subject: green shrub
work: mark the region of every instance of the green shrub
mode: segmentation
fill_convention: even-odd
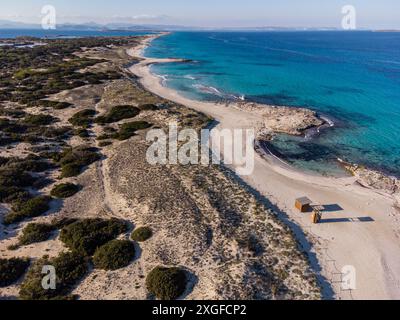
[[[24,119],[23,123],[28,125],[39,126],[44,126],[52,124],[56,119],[50,115],[40,114],[36,115],[27,115]]]
[[[95,123],[105,124],[117,122],[122,120],[136,117],[140,112],[141,111],[137,108],[132,106],[126,105],[122,105],[120,106],[116,106],[111,109],[106,115],[97,117],[95,121],[97,122]]]
[[[151,238],[152,236],[152,229],[148,227],[142,227],[135,230],[134,231],[131,236],[131,239],[138,242],[143,242]]]
[[[51,222],[51,226],[56,230],[59,230],[64,228],[65,227],[78,221],[78,219],[72,218],[62,218],[60,219],[56,219]]]
[[[51,108],[58,110],[64,109],[68,108],[72,106],[72,104],[67,102],[61,102],[45,100],[40,100],[38,103],[39,106]]]
[[[27,69],[21,69],[17,71],[14,75],[15,78],[19,80],[23,80],[24,79],[32,76],[36,74],[34,73],[38,73],[38,71],[36,71],[30,68],[25,68]]]
[[[113,144],[113,142],[109,141],[102,141],[99,143],[99,147],[105,147],[109,146]]]
[[[71,224],[65,227],[61,230],[60,239],[67,247],[90,256],[94,253],[97,248],[114,239],[119,235],[127,231],[127,226],[125,222],[117,219],[106,220],[98,219],[85,219]]]
[[[81,111],[80,111],[77,113],[71,118],[69,120],[70,123],[75,126],[87,127],[93,122],[93,118],[96,114],[96,111],[91,109],[86,109]]]
[[[125,240],[113,240],[96,249],[93,259],[93,261],[95,268],[106,270],[115,270],[123,268],[129,265],[135,256],[135,247],[133,242]]]
[[[19,245],[23,246],[39,242],[47,241],[51,236],[53,231],[54,231],[54,227],[50,225],[46,224],[42,224],[32,223],[28,225],[23,229],[22,234],[19,238]]]
[[[54,165],[51,164],[46,161],[44,161],[36,159],[24,159],[26,160],[21,160],[17,161],[10,165],[10,167],[16,168],[16,169],[21,171],[38,172],[43,172],[54,168]]]
[[[21,278],[28,268],[30,263],[28,259],[13,258],[11,259],[0,259],[0,287],[6,287],[11,285],[17,281]]]
[[[51,192],[51,196],[56,197],[54,198],[59,198],[63,199],[71,197],[77,193],[80,189],[80,187],[74,184],[70,183],[63,183],[65,184],[61,184],[54,187]]]
[[[157,105],[153,104],[142,104],[144,105],[140,105],[138,108],[143,111],[154,111],[159,110],[159,107]]]
[[[146,286],[148,291],[153,295],[159,299],[164,300],[174,300],[181,296],[185,292],[187,279],[184,271],[178,268],[155,267],[148,275],[146,279]]]
[[[107,140],[112,138],[112,135],[108,134],[103,134],[99,136],[96,138],[96,140],[101,141]]]
[[[29,192],[17,187],[6,187],[0,186],[0,202],[6,203],[23,202],[28,200],[32,198],[32,196]]]
[[[136,121],[138,122],[133,122],[122,124],[118,133],[114,134],[113,137],[121,141],[126,140],[130,138],[135,135],[138,130],[141,130],[146,129],[151,127],[152,125],[144,121]]]
[[[21,118],[25,117],[26,113],[24,111],[16,109],[1,109],[0,112],[0,116],[4,116],[14,118]]]
[[[89,165],[101,159],[101,156],[97,153],[97,149],[93,148],[85,147],[76,147],[78,148],[68,149],[64,151],[60,154],[54,157],[62,167],[62,177],[64,178],[78,176],[82,171],[84,167]]]
[[[71,253],[62,253],[56,258],[49,260],[44,258],[38,261],[29,271],[25,279],[20,288],[20,299],[25,300],[56,300],[68,298],[66,296],[70,293],[80,280],[84,277],[88,270],[88,263],[86,259],[83,255],[73,252]],[[42,285],[43,274],[42,273],[42,268],[46,265],[54,266],[56,273],[56,290],[44,289]]]
[[[89,165],[99,160],[101,156],[97,153],[97,149],[94,148],[81,146],[82,147],[78,147],[71,149],[64,150],[64,151],[60,156],[59,162],[61,166],[62,165],[73,163],[80,164],[78,165],[84,166]]]
[[[61,175],[62,178],[67,178],[79,176],[82,171],[82,167],[81,166],[74,163],[70,163],[62,166]]]
[[[20,222],[25,218],[30,218],[39,216],[43,214],[48,211],[50,207],[49,203],[51,202],[52,198],[47,196],[39,196],[28,200],[24,202],[17,202],[13,204],[12,212],[8,213],[4,218],[4,223],[7,225],[14,223]]]
[[[13,158],[1,157],[0,155],[0,166],[2,166],[6,165],[14,160]]]
[[[19,188],[29,187],[33,185],[33,183],[38,179],[18,168],[11,166],[9,166],[4,168],[0,168],[0,186],[9,187],[21,187]]]
[[[12,197],[16,194],[20,192],[23,192],[23,189],[17,187],[13,187],[1,186],[0,184],[0,202],[10,203],[10,197]]]
[[[90,137],[89,131],[87,129],[83,128],[79,128],[74,130],[74,135],[78,136],[82,138],[86,138]]]

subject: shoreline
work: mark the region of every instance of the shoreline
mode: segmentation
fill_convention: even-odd
[[[348,299],[400,299],[400,259],[399,255],[400,221],[398,217],[400,213],[396,207],[396,200],[392,195],[363,187],[357,183],[357,177],[339,178],[313,176],[286,168],[256,153],[255,158],[255,168],[252,175],[240,178],[248,185],[270,201],[272,205],[285,213],[281,218],[294,226],[302,244],[309,256],[314,270],[320,273],[320,280],[329,282],[331,286],[323,286],[325,298]],[[246,110],[226,107],[216,103],[196,101],[183,97],[173,90],[162,86],[159,78],[151,73],[149,67],[154,64],[182,61],[175,59],[158,59],[146,58],[141,55],[152,40],[162,35],[146,36],[138,47],[127,50],[130,56],[140,58],[140,62],[128,69],[136,76],[144,88],[165,99],[173,101],[208,115],[218,121],[218,128],[255,128],[259,120],[259,115]],[[299,214],[294,208],[294,199],[306,195],[316,203],[328,208],[323,214],[323,223],[316,225],[311,224],[309,214]],[[349,265],[355,267],[357,274],[357,290],[344,290],[340,286],[342,268]],[[306,234],[307,239],[301,239],[301,233]],[[334,293],[328,293],[331,288]]]

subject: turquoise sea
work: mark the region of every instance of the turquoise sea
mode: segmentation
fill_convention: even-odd
[[[308,32],[177,32],[155,40],[145,53],[151,57],[172,57],[189,59],[194,62],[183,64],[169,64],[153,66],[152,71],[164,78],[164,84],[191,98],[204,100],[243,99],[270,104],[310,108],[333,121],[334,126],[319,133],[302,138],[280,135],[270,146],[275,153],[297,167],[326,174],[337,174],[340,170],[335,159],[339,158],[400,176],[400,33],[368,32]]]

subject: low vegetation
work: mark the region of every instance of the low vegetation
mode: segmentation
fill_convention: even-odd
[[[50,115],[40,114],[36,114],[38,115],[28,115],[24,118],[23,123],[27,125],[38,126],[44,126],[52,124],[57,119]]]
[[[159,110],[159,107],[157,105],[153,104],[141,104],[143,105],[139,105],[138,108],[142,111],[155,111]]]
[[[137,131],[146,129],[151,127],[152,125],[147,122],[143,121],[135,121],[137,122],[133,122],[125,123],[120,126],[120,130],[115,134],[112,137],[121,141],[126,140],[132,137],[136,134]]]
[[[65,178],[77,176],[82,172],[83,168],[101,159],[101,157],[96,148],[86,147],[82,146],[75,148],[70,148],[65,150],[60,154],[55,156],[55,159],[61,167],[62,171],[62,178]]]
[[[50,208],[50,203],[52,200],[52,198],[48,196],[39,196],[33,198],[26,201],[16,202],[13,203],[12,211],[4,217],[4,224],[8,225],[19,222],[27,218],[37,217],[47,212]]]
[[[140,113],[140,109],[137,108],[133,106],[126,105],[122,105],[120,106],[116,106],[111,109],[106,115],[97,117],[95,121],[100,124],[106,124],[113,123],[126,119],[134,118],[135,117]]]
[[[45,100],[39,100],[37,104],[39,106],[47,108],[52,108],[56,110],[60,110],[68,108],[72,106],[72,104],[67,102],[61,102]]]
[[[30,174],[24,171],[19,169],[12,165],[6,167],[0,168],[0,186],[5,187],[12,187],[23,188],[32,186],[37,179]]]
[[[135,247],[133,242],[125,240],[113,240],[96,249],[93,259],[93,261],[95,268],[106,270],[115,270],[123,268],[129,265],[135,256]]]
[[[146,279],[146,286],[148,291],[157,298],[161,300],[174,300],[178,298],[185,292],[187,283],[186,275],[185,271],[178,268],[155,267],[148,275]]]
[[[131,234],[131,239],[138,242],[142,242],[146,241],[152,237],[152,229],[148,227],[140,227],[133,231],[132,236]]]
[[[85,127],[85,128],[92,124],[94,116],[96,115],[96,111],[91,109],[87,109],[80,111],[77,113],[71,118],[69,120],[70,123],[75,126]]]
[[[84,139],[90,137],[90,134],[88,130],[84,128],[78,128],[74,130],[74,135],[78,136]]]
[[[113,240],[121,234],[127,232],[127,226],[124,221],[116,219],[107,220],[97,219],[84,219],[86,220],[81,220],[66,226],[61,230],[60,239],[66,246],[72,250],[74,250],[89,256],[93,255],[97,248],[112,240]]]
[[[30,262],[28,259],[13,258],[11,259],[0,259],[0,287],[6,287],[11,285],[20,279],[25,273],[29,266]]]
[[[5,203],[9,203],[26,201],[32,197],[30,193],[21,188],[15,187],[0,186],[0,202]]]
[[[35,243],[46,241],[50,238],[54,230],[54,226],[47,224],[45,224],[32,223],[28,225],[23,229],[22,234],[19,238],[18,246],[22,246],[29,245]]]
[[[56,219],[52,221],[51,225],[55,230],[59,230],[64,228],[65,227],[78,221],[78,219],[72,218],[62,218],[60,219]]]
[[[20,299],[25,300],[52,300],[69,299],[68,295],[78,283],[86,274],[88,271],[88,260],[82,255],[75,252],[69,253],[62,253],[57,257],[53,259],[44,258],[36,262],[28,272],[27,275],[20,288]],[[43,276],[42,269],[46,265],[50,265],[54,267],[56,272],[56,289],[44,289],[42,285]]]
[[[57,185],[52,189],[51,194],[52,197],[63,199],[71,197],[77,193],[78,191],[79,193],[80,188],[79,186],[71,183],[64,183],[62,184]]]
[[[113,142],[109,141],[102,141],[100,142],[99,143],[99,147],[101,147],[101,148],[109,146],[113,144]]]

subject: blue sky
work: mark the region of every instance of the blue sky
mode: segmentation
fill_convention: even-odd
[[[357,9],[358,27],[379,28],[400,28],[400,0],[394,0],[254,0],[137,0],[0,0],[0,19],[8,20],[40,23],[40,12],[43,5],[51,4],[55,6],[59,22],[85,22],[90,21],[103,22],[121,22],[154,23],[217,27],[226,26],[244,27],[253,26],[260,26],[319,27],[326,26],[339,27],[342,19],[341,8],[345,5],[351,4]]]

